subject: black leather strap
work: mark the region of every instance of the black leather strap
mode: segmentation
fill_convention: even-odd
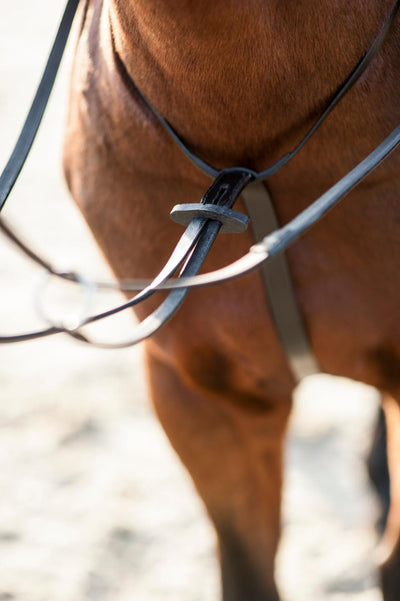
[[[79,2],[79,0],[68,0],[59,28],[38,88],[24,124],[12,153],[0,177],[0,211],[1,211],[23,167],[37,133],[50,96],[62,57]]]

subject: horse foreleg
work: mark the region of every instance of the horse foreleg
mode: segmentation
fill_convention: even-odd
[[[387,426],[388,450],[388,457],[390,477],[391,502],[386,531],[383,538],[380,551],[383,557],[381,565],[381,578],[384,601],[398,601],[400,598],[400,397],[396,400],[390,397],[386,397],[383,404]]]
[[[279,601],[274,579],[274,560],[279,538],[283,442],[291,402],[290,398],[260,399],[231,390],[221,390],[218,386],[200,389],[178,366],[172,367],[167,360],[148,352],[148,361],[151,395],[160,420],[172,444],[189,471],[215,526],[218,538],[222,573],[223,597],[225,601]]]

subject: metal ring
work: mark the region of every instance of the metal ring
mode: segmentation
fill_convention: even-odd
[[[97,288],[95,284],[91,281],[87,280],[77,273],[67,272],[62,272],[54,273],[46,272],[43,279],[39,284],[35,298],[35,307],[38,314],[46,323],[66,333],[75,332],[84,325],[87,317],[90,313],[93,297]],[[49,317],[48,313],[45,308],[44,300],[46,291],[52,280],[58,278],[58,273],[67,273],[73,277],[70,281],[78,284],[84,292],[81,304],[78,310],[66,317],[60,320],[56,320]]]

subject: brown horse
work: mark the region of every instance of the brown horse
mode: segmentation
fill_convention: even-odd
[[[392,8],[393,0],[359,0],[351,3],[283,0],[88,0],[81,14],[81,27],[75,62],[64,164],[69,186],[118,278],[154,276],[166,259],[182,229],[167,218],[174,204],[198,201],[211,182],[180,151],[142,100],[138,87],[196,153],[219,167],[239,165],[260,170],[295,146],[370,45]],[[274,581],[274,560],[279,538],[283,442],[295,384],[269,314],[259,272],[237,281],[192,292],[178,315],[146,344],[148,373],[154,406],[172,444],[189,470],[218,534],[225,601],[276,601],[279,597]],[[315,353],[323,370],[379,387],[386,401],[391,445],[392,505],[382,561],[382,582],[386,601],[400,599],[400,480],[399,439],[400,365],[399,274],[400,154],[395,153],[318,225],[291,248],[288,255],[297,297]],[[359,162],[400,122],[400,30],[398,19],[375,60],[310,142],[284,170],[270,178],[268,183],[281,224],[287,222]],[[220,236],[205,267],[214,269],[245,253],[252,243],[250,234]],[[149,300],[138,312],[140,317],[154,304]],[[125,78],[116,62],[124,64]]]

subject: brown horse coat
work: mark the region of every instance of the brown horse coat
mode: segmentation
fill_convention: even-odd
[[[335,1],[219,0],[196,2],[189,0],[88,0],[84,11],[75,62],[64,164],[69,186],[118,277],[149,277],[156,273],[167,258],[182,230],[167,217],[175,203],[198,202],[211,181],[186,159],[141,100],[136,89],[116,66],[117,52],[129,76],[195,152],[218,167],[238,165],[261,169],[295,146],[366,51],[393,6],[391,0],[360,0],[344,5]],[[193,291],[176,318],[146,345],[151,391],[156,409],[173,445],[187,466],[215,524],[219,537],[225,600],[233,601],[268,601],[278,599],[273,577],[273,561],[278,541],[282,446],[294,384],[270,317],[259,273],[210,289]],[[400,154],[396,152],[320,223],[291,248],[288,254],[297,295],[315,353],[324,371],[366,382],[400,402],[399,237],[400,207]],[[282,224],[292,218],[366,156],[400,121],[400,32],[398,20],[377,57],[313,139],[290,165],[267,182]],[[250,235],[219,237],[205,267],[213,269],[245,253],[251,244]],[[394,553],[385,572],[386,601],[400,598],[400,557]],[[397,540],[400,512],[391,512],[391,543]]]

